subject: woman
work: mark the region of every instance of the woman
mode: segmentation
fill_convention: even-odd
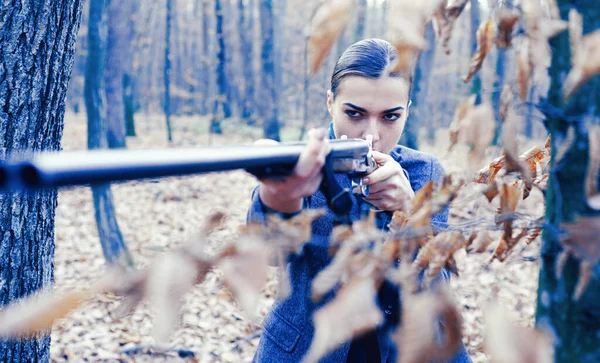
[[[265,222],[265,214],[274,212],[289,218],[304,208],[327,208],[327,200],[319,188],[329,139],[342,137],[366,139],[369,134],[373,139],[373,155],[379,166],[362,181],[371,187],[369,197],[353,198],[352,219],[358,219],[362,204],[367,203],[384,211],[377,214],[378,227],[386,229],[393,210],[409,210],[414,193],[430,180],[440,184],[444,173],[440,164],[433,156],[397,145],[409,113],[411,84],[399,74],[389,73],[396,56],[396,49],[385,40],[367,39],[354,44],[343,53],[335,65],[331,81],[331,88],[327,93],[327,106],[332,119],[328,134],[323,130],[310,130],[307,145],[301,156],[293,174],[284,181],[263,179],[252,195],[252,205],[248,213],[248,220]],[[288,267],[293,291],[289,298],[283,301],[277,300],[264,321],[264,332],[253,360],[259,362],[299,362],[308,350],[314,335],[313,313],[333,298],[333,292],[317,304],[311,301],[310,284],[315,275],[331,261],[328,251],[328,240],[333,227],[333,213],[328,208],[328,214],[313,224],[313,239],[305,245],[301,253],[290,258]],[[399,325],[399,291],[389,283],[384,283],[378,293],[378,304],[384,312],[385,322],[376,331],[348,342],[326,356],[321,362],[395,362],[397,349],[390,339],[390,332]],[[447,221],[447,210],[431,218],[434,225],[443,228]],[[463,346],[452,362],[471,362]],[[347,175],[336,175],[337,181],[345,188],[351,184]],[[437,280],[450,278],[444,270]]]

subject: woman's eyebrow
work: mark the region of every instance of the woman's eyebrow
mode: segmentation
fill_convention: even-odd
[[[344,105],[348,106],[356,110],[361,112],[365,113],[369,112],[367,110],[358,106],[354,105],[350,103],[344,103]]]
[[[397,107],[386,110],[383,111],[382,114],[385,114],[400,110],[402,110],[405,108],[401,106],[399,106]]]

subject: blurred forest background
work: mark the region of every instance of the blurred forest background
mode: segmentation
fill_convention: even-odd
[[[328,125],[329,117],[325,104],[332,70],[336,60],[347,46],[363,38],[376,37],[385,38],[388,20],[386,11],[389,0],[358,0],[353,17],[317,74],[310,78],[307,73],[306,50],[307,24],[318,2],[290,0],[235,0],[170,0],[155,2],[132,0],[113,0],[102,12],[100,27],[105,27],[107,31],[104,80],[106,95],[109,145],[126,145],[125,134],[130,136],[150,128],[165,127],[170,138],[178,117],[187,118],[188,124],[203,132],[228,133],[248,132],[257,137],[288,140],[301,139],[307,127],[323,127]],[[435,41],[431,22],[425,34],[431,47],[420,55],[415,75],[413,102],[405,143],[416,148],[419,137],[434,142],[435,130],[450,126],[456,106],[469,94],[478,94],[479,100],[493,101],[496,110],[503,84],[514,85],[516,76],[513,49],[494,49],[484,62],[483,69],[470,84],[463,83],[459,76],[467,73],[471,56],[476,48],[476,30],[497,8],[519,6],[518,1],[472,0],[458,20],[450,41],[448,55]],[[74,113],[84,112],[84,85],[88,45],[89,7],[85,5],[77,47],[74,67],[67,97],[68,109]],[[522,131],[528,138],[545,136],[545,130],[535,117],[527,117]],[[539,83],[532,85],[543,95],[549,84]],[[537,112],[522,106],[522,113]],[[533,102],[537,92],[530,92]]]

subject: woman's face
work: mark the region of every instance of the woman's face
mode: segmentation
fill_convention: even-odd
[[[328,110],[333,119],[336,138],[345,135],[349,138],[355,138],[366,139],[366,135],[373,135],[373,149],[383,153],[389,154],[396,145],[403,131],[408,114],[409,90],[408,83],[402,77],[382,77],[377,80],[359,76],[347,76],[340,82],[335,100],[331,91],[328,91]]]

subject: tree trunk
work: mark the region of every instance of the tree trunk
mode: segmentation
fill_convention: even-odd
[[[354,37],[354,41],[357,42],[364,38],[365,30],[365,25],[368,3],[367,5],[367,0],[359,0],[358,4],[357,13],[357,20],[355,32]]]
[[[587,131],[589,124],[600,124],[600,77],[594,76],[565,103],[562,98],[562,86],[566,75],[570,68],[570,49],[568,32],[564,31],[551,40],[553,55],[550,71],[551,85],[547,101],[543,101],[539,106],[547,117],[547,127],[552,136],[552,150],[558,150],[569,126],[575,127],[575,140],[560,162],[556,163],[553,156],[546,199],[545,229],[543,234],[542,261],[540,272],[536,316],[536,324],[538,328],[550,330],[555,338],[555,362],[600,362],[600,302],[599,267],[597,263],[593,268],[593,274],[584,293],[577,302],[573,298],[573,293],[579,274],[579,261],[574,257],[569,258],[560,277],[555,277],[555,264],[561,248],[558,231],[561,224],[573,222],[576,215],[600,218],[600,211],[591,209],[586,203],[585,190],[585,177],[589,156],[589,151]],[[583,17],[584,35],[600,28],[600,9],[595,0],[570,1],[558,0],[562,20],[566,20],[570,9],[575,7]],[[597,239],[589,243],[599,243]]]
[[[130,48],[128,42],[128,36],[127,32],[128,18],[132,15],[129,9],[131,8],[131,0],[110,0],[107,10],[108,14],[108,34],[106,50],[106,63],[104,75],[104,82],[106,98],[106,103],[111,106],[106,108],[108,146],[111,148],[126,148],[125,109],[123,99],[123,78],[127,60],[130,56]]]
[[[223,29],[223,14],[221,4],[221,0],[215,0],[216,38],[217,53],[216,78],[217,94],[213,101],[212,117],[211,121],[210,132],[217,134],[222,134],[221,121],[231,116],[230,106],[227,100],[228,84],[225,69],[226,60],[225,57],[225,47]]]
[[[166,120],[166,124],[168,140],[170,143],[172,140],[172,132],[170,116],[171,116],[170,82],[171,66],[171,44],[170,40],[171,36],[171,26],[173,15],[173,0],[167,0],[166,5],[166,17],[165,40],[165,54],[164,77],[164,87],[165,91],[164,104],[164,111]]]
[[[477,37],[476,33],[480,24],[480,15],[479,0],[471,0],[470,21],[470,29],[471,51],[471,56],[476,53],[477,45]],[[472,77],[470,94],[476,95],[476,100],[475,104],[481,104],[481,92],[482,84],[480,74],[481,70]]]
[[[425,33],[425,37],[428,43],[428,49],[420,53],[415,72],[413,83],[412,98],[411,96],[412,104],[410,108],[409,117],[404,130],[400,143],[401,144],[414,149],[418,149],[418,138],[420,126],[429,124],[429,120],[432,116],[426,103],[428,95],[430,78],[432,72],[436,49],[435,42],[435,33],[431,22],[426,26]],[[429,127],[427,130],[427,137],[431,142],[435,137],[435,132],[436,128]]]
[[[214,73],[211,38],[210,34],[211,32],[211,21],[212,7],[210,1],[212,0],[203,0],[202,32],[203,42],[202,44],[203,48],[203,94],[203,113],[208,114],[212,108],[212,100],[214,95],[213,91],[213,73]]]
[[[262,70],[261,85],[259,89],[260,109],[260,117],[262,121],[265,138],[274,139],[280,141],[279,131],[278,110],[278,84],[276,84],[275,67],[275,53],[273,37],[274,33],[273,0],[264,0],[260,2],[260,20],[262,44],[261,50]]]
[[[7,2],[0,11],[0,122],[0,160],[4,160],[12,155],[26,151],[59,151],[62,134],[65,106],[65,98],[74,60],[75,44],[81,18],[82,1],[72,0],[40,2],[31,0]],[[40,192],[28,192],[0,193],[0,307],[50,285],[53,280],[54,240],[54,221],[57,198],[56,190]],[[49,362],[50,334],[42,334],[33,339],[25,340],[0,340],[0,362]]]
[[[88,54],[84,89],[88,122],[88,149],[106,148],[107,144],[106,106],[103,91],[104,68],[106,57],[106,46],[107,36],[106,13],[107,8],[106,0],[90,1],[88,32]],[[128,265],[132,264],[131,257],[120,233],[112,200],[112,195],[109,184],[92,185],[92,189],[95,211],[95,216],[102,248],[105,258],[108,263],[119,261]]]
[[[242,99],[241,118],[249,125],[255,125],[254,112],[254,81],[253,56],[254,0],[249,0],[245,9],[243,4],[244,0],[238,0],[240,38],[242,55],[247,60],[242,62],[244,83],[244,89]]]

